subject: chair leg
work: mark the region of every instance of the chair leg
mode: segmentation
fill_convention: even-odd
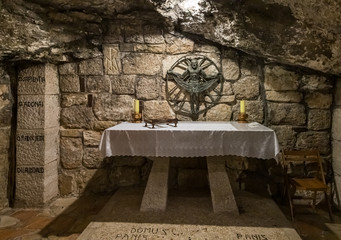
[[[328,192],[324,191],[326,200],[327,202],[328,209],[330,221],[333,222],[334,222],[334,218],[332,214],[331,201],[333,199],[330,199],[330,196],[332,196],[326,193]]]
[[[289,203],[290,208],[291,220],[294,221],[294,216],[293,205],[292,198],[290,192],[290,186],[285,187],[287,188],[287,192]]]
[[[288,191],[287,190],[287,184],[284,184],[284,188],[282,192],[282,200],[283,204],[285,201],[286,195]]]
[[[316,212],[316,208],[314,207],[316,207],[316,203],[317,191],[314,191],[313,196],[313,202],[312,207],[314,211],[315,212]]]

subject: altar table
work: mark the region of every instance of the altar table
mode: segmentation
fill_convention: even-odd
[[[251,123],[225,122],[184,122],[180,121],[176,127],[172,124],[157,124],[153,129],[151,125],[146,125],[143,123],[133,123],[125,122],[105,130],[102,135],[99,148],[104,157],[115,156],[144,156],[153,159],[153,164],[141,205],[141,211],[156,210],[165,210],[167,201],[168,185],[169,157],[196,157],[207,156],[208,173],[213,207],[214,212],[220,212],[224,211],[238,213],[237,207],[228,177],[225,168],[225,161],[220,160],[219,156],[235,155],[254,158],[269,159],[275,158],[279,152],[279,147],[276,135],[273,130],[255,122]]]

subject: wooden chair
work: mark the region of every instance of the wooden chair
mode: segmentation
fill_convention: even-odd
[[[315,210],[317,192],[322,191],[324,192],[328,208],[330,220],[333,221],[333,218],[331,208],[330,195],[328,194],[329,188],[325,181],[325,178],[321,158],[318,150],[282,150],[282,162],[284,167],[285,179],[286,186],[285,187],[289,202],[290,206],[291,216],[293,222],[294,220],[294,211],[293,207],[294,203],[293,200],[298,198],[299,199],[308,199],[312,200],[312,206]],[[297,190],[304,191],[313,191],[313,197],[297,196]]]

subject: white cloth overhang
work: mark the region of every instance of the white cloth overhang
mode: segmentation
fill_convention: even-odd
[[[219,156],[234,155],[255,158],[268,159],[275,158],[279,152],[279,144],[275,132],[271,129],[255,122],[251,123],[225,122],[185,122],[179,121],[177,128],[172,124],[157,124],[154,129],[150,124],[146,128],[144,123],[136,123],[124,122],[105,130],[102,135],[99,147],[103,157],[116,156],[134,156],[157,157],[188,157]]]

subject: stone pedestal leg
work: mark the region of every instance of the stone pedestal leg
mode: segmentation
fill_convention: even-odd
[[[143,197],[140,209],[140,211],[165,211],[167,202],[168,192],[168,180],[170,160],[169,158],[153,158],[153,163],[152,168],[150,173],[145,191]]]
[[[208,173],[210,188],[211,196],[213,207],[213,211],[217,213],[218,212],[227,212],[235,214],[239,214],[237,205],[234,196],[227,173],[225,167],[225,161],[216,157],[207,157],[207,161]]]

